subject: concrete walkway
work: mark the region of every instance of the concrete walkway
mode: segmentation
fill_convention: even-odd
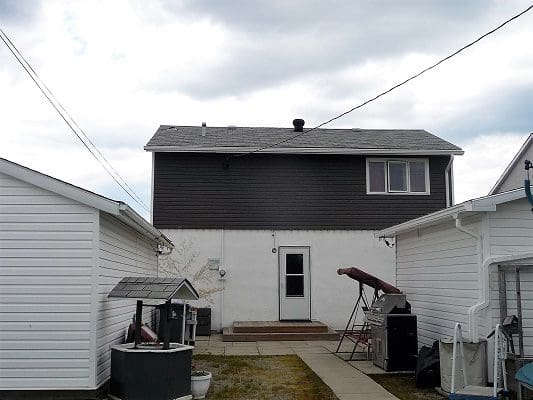
[[[196,354],[231,355],[279,355],[296,354],[329,386],[340,400],[393,400],[397,398],[363,373],[333,354],[338,344],[334,341],[293,341],[271,342],[222,342],[221,335],[212,335],[210,338],[198,336],[194,352]],[[344,350],[351,350],[351,346],[347,346]]]

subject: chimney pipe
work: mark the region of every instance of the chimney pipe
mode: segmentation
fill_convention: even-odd
[[[206,122],[202,122],[202,125],[201,136],[205,137],[206,135]]]
[[[303,129],[305,122],[303,119],[295,119],[293,120],[294,132],[303,132]]]

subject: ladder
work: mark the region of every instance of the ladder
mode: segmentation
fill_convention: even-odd
[[[461,324],[456,323],[454,329],[453,343],[452,364],[451,391],[448,397],[449,400],[498,400],[501,393],[507,394],[507,380],[505,363],[506,347],[505,339],[501,331],[501,325],[497,324],[495,329],[494,342],[494,365],[493,386],[491,387],[468,385],[464,353],[464,349]],[[459,349],[461,360],[461,369],[463,373],[463,377],[464,387],[456,391],[455,383],[456,369],[456,361]],[[500,370],[503,382],[503,388],[499,388],[498,384],[500,376]]]

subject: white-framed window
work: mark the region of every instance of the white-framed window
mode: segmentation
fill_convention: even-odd
[[[367,194],[382,194],[425,195],[430,195],[429,167],[429,160],[422,158],[403,158],[399,159],[393,158],[367,158],[366,163],[366,178]]]

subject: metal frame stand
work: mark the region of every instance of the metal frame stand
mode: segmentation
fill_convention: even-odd
[[[343,353],[340,349],[344,339],[347,338],[353,342],[354,344],[350,357],[348,361],[352,361],[358,345],[365,342],[369,347],[370,345],[368,341],[370,333],[369,331],[370,327],[367,321],[364,321],[363,324],[357,324],[357,318],[361,309],[363,317],[370,307],[370,305],[378,298],[378,290],[374,288],[374,294],[372,302],[370,304],[365,292],[363,283],[359,282],[358,288],[359,292],[354,306],[335,352],[338,353]],[[370,349],[368,347],[367,356],[367,360],[369,357]]]

